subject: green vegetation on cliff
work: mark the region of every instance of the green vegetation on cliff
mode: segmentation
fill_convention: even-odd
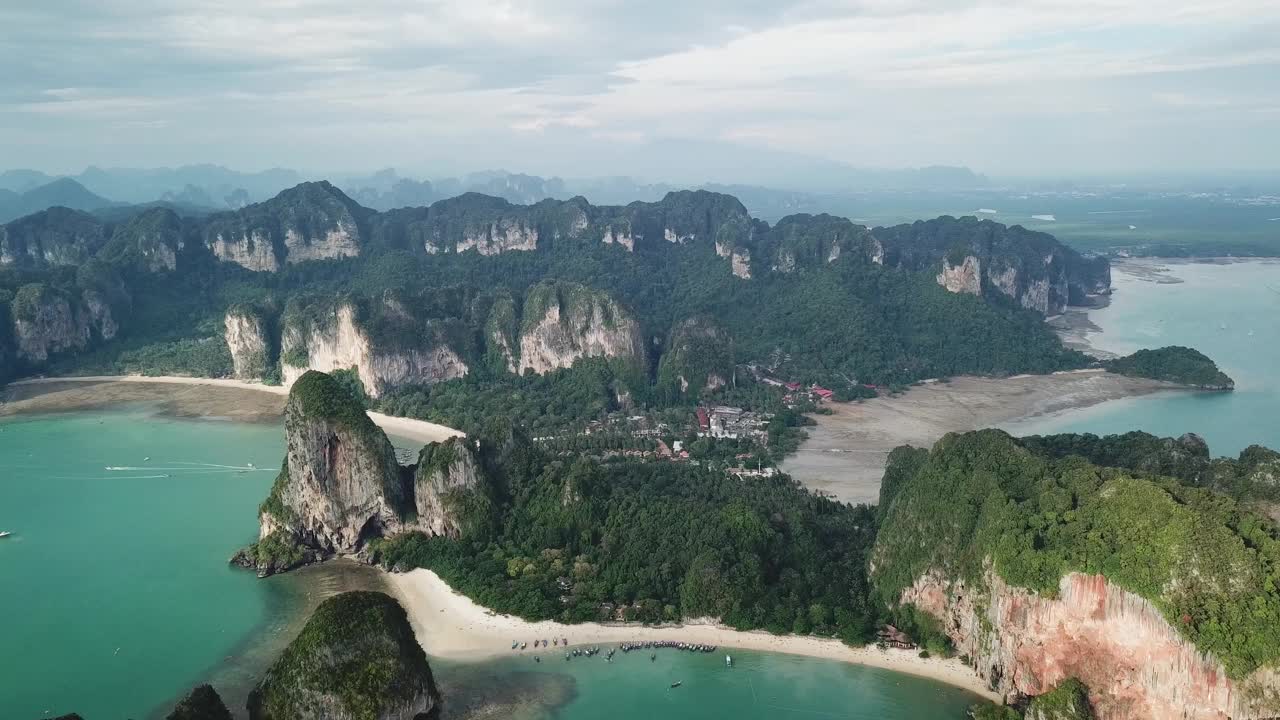
[[[416,639],[404,609],[393,598],[378,592],[345,592],[321,603],[296,639],[287,648],[251,694],[248,702],[250,720],[318,720],[338,716],[361,720],[377,720],[388,717],[412,717],[437,705],[439,698],[425,654]]]
[[[576,622],[620,617],[651,622],[712,615],[735,627],[833,635],[855,643],[871,638],[877,612],[868,603],[864,553],[874,534],[874,512],[814,496],[784,476],[742,480],[695,466],[625,461],[558,460],[516,436],[480,439],[488,474],[494,481],[491,522],[478,522],[458,541],[409,534],[376,544],[372,555],[389,568],[429,567],[483,606],[529,618]]]
[[[1207,488],[1242,501],[1263,501],[1269,503],[1280,501],[1280,453],[1261,446],[1249,446],[1236,458],[1212,458],[1205,440],[1191,433],[1178,438],[1162,438],[1143,432],[1135,431],[1120,435],[1100,436],[1089,434],[1067,434],[1021,438],[1020,443],[1034,452],[1054,457],[1079,456],[1095,464],[1109,467],[1124,468],[1149,474],[1171,477],[1188,484]]]
[[[368,416],[359,398],[353,395],[351,386],[329,374],[316,371],[308,371],[298,378],[291,387],[289,395],[290,405],[296,407],[302,418],[328,420],[362,436],[382,434]]]
[[[1118,374],[1166,381],[1210,389],[1230,389],[1234,387],[1234,381],[1219,369],[1211,359],[1195,349],[1179,346],[1171,346],[1155,349],[1144,349],[1127,356],[1103,362],[1107,369]]]
[[[1026,714],[1028,720],[1093,720],[1094,714],[1088,698],[1088,690],[1083,683],[1074,678],[1068,678],[1049,692],[1033,697],[1028,704]]]
[[[1219,658],[1229,674],[1237,679],[1280,658],[1280,545],[1273,525],[1221,495],[1159,476],[1136,477],[1131,472],[1092,465],[1077,456],[1054,459],[1035,454],[999,430],[944,436],[912,478],[901,483],[885,512],[873,553],[875,591],[882,602],[896,604],[903,590],[931,569],[981,587],[987,563],[1005,582],[1052,596],[1057,593],[1060,579],[1069,572],[1100,573],[1117,586],[1148,599],[1196,647]]]
[[[538,321],[555,300],[569,316],[575,308],[599,310],[604,327],[633,318],[643,341],[629,359],[652,370],[667,360],[667,374],[640,373],[641,387],[627,388],[638,404],[673,402],[672,381],[682,367],[702,378],[700,363],[722,370],[727,362],[754,362],[789,380],[820,383],[845,394],[867,382],[886,385],[964,373],[1007,374],[1081,367],[1086,359],[1064,349],[1037,314],[1012,305],[948,293],[934,281],[935,270],[904,263],[879,265],[880,251],[873,232],[838,217],[797,215],[771,226],[751,219],[736,198],[707,192],[673,193],[661,202],[597,208],[580,199],[518,207],[473,193],[429,207],[371,214],[326,183],[308,183],[242,211],[181,220],[165,209],[151,209],[117,225],[105,224],[113,239],[98,257],[120,274],[135,302],[119,314],[122,335],[79,361],[57,365],[57,372],[116,370],[229,375],[228,356],[207,353],[206,341],[219,342],[225,310],[245,304],[286,309],[278,324],[285,335],[332,310],[336,299],[353,301],[360,327],[380,352],[447,347],[474,373],[483,372],[490,381],[509,382],[507,354],[519,355],[519,330]],[[256,273],[214,256],[210,245],[240,239],[248,246],[254,235],[271,243],[280,269]],[[339,224],[354,243],[329,249],[358,257],[283,263],[285,235],[296,231],[295,248],[321,243]],[[724,338],[706,359],[672,331],[691,318],[715,317]],[[0,275],[0,286],[13,292],[26,283],[57,281],[58,268],[40,264]],[[270,348],[268,357],[304,367],[309,333],[303,331],[287,348]],[[751,280],[734,277],[726,251],[750,253]],[[499,254],[455,248],[483,235]],[[609,228],[630,238],[635,251],[603,240]],[[78,294],[72,281],[53,284]],[[685,377],[694,389],[707,380]]]
[[[1068,678],[1052,690],[1029,699],[1022,710],[1012,707],[990,703],[981,703],[972,707],[968,713],[973,720],[1044,720],[1093,720],[1095,715],[1089,701],[1087,687],[1076,678]]]

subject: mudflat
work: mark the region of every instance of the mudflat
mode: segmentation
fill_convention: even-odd
[[[286,399],[285,395],[253,389],[219,385],[162,383],[158,382],[121,382],[114,380],[48,380],[48,381],[12,384],[0,391],[0,417],[24,414],[68,412],[114,408],[131,405],[145,405],[156,407],[161,414],[172,417],[191,418],[222,418],[243,422],[280,422]]]
[[[993,427],[1091,406],[1112,400],[1180,389],[1175,384],[1127,377],[1099,370],[1085,370],[1044,375],[1026,375],[1003,378],[957,377],[948,381],[915,386],[897,397],[881,397],[860,402],[828,404],[831,415],[813,415],[818,426],[806,428],[808,436],[796,453],[781,464],[781,469],[814,491],[849,503],[876,503],[888,453],[902,444],[928,448],[945,434]]]

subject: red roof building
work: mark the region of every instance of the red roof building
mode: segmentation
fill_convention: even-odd
[[[832,398],[834,394],[834,392],[828,389],[826,389],[820,386],[814,385],[812,389],[813,393],[824,400],[828,400]]]
[[[696,412],[697,420],[700,430],[709,430],[710,426],[710,420],[707,411],[702,407],[697,407]]]
[[[796,391],[801,388],[801,384],[796,382],[788,382],[785,386],[788,390],[792,391]]]

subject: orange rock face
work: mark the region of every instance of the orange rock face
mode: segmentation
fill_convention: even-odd
[[[959,652],[970,657],[978,674],[1005,696],[1034,695],[1049,691],[1065,679],[1075,676],[1090,688],[1090,699],[1100,720],[1174,719],[1193,720],[1259,719],[1279,716],[1276,699],[1280,689],[1280,679],[1274,670],[1261,669],[1240,683],[1229,680],[1218,661],[1182,638],[1149,601],[1108,583],[1104,576],[1073,573],[1061,579],[1058,598],[1047,598],[1023,589],[1010,587],[989,571],[986,587],[979,596],[961,582],[950,582],[935,574],[924,575],[901,598],[940,619]]]

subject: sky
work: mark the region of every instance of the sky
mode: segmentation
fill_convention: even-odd
[[[1280,163],[1280,3],[1275,0],[661,0],[242,0],[0,0],[0,168],[26,167],[69,173],[87,165],[141,167],[210,162],[250,171],[274,166],[359,170],[389,166],[429,175],[493,168],[569,177],[627,175],[659,179],[730,180],[738,161],[762,166],[798,155],[874,169],[960,164],[991,175],[1051,175],[1140,171],[1273,170]]]

